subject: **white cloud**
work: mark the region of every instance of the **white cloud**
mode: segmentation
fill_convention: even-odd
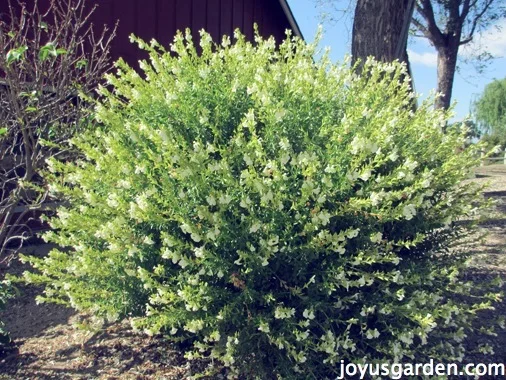
[[[419,64],[431,67],[436,67],[437,65],[437,53],[433,52],[429,52],[419,53],[414,51],[410,49],[408,49],[408,54],[410,63],[413,64]]]
[[[496,25],[489,28],[481,33],[475,34],[472,42],[463,46],[461,51],[462,55],[468,58],[474,57],[483,52],[487,52],[496,57],[502,57],[506,56],[506,19],[503,19]]]

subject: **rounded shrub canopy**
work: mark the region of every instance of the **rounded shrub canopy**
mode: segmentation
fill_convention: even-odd
[[[30,259],[39,273],[25,275],[29,281],[46,284],[46,301],[62,302],[110,319],[132,317],[133,326],[150,334],[164,333],[170,339],[187,342],[187,357],[212,357],[230,368],[229,373],[247,377],[332,378],[341,361],[370,362],[435,358],[449,361],[463,356],[462,341],[476,307],[465,306],[465,297],[455,301],[455,294],[472,294],[475,286],[458,280],[464,256],[447,249],[466,233],[453,223],[456,219],[475,217],[484,207],[477,188],[461,182],[476,163],[474,147],[463,150],[465,136],[443,131],[448,115],[432,108],[430,99],[415,109],[405,66],[366,61],[359,76],[347,63],[333,65],[326,54],[315,61],[316,46],[289,36],[281,45],[257,37],[253,45],[237,32],[233,45],[227,36],[218,46],[202,31],[200,47],[195,48],[189,32],[177,35],[169,52],[154,42],[135,41],[149,53],[149,61],[141,63],[142,74],[118,61],[116,74],[108,76],[95,112],[102,128],[73,142],[82,153],[82,160],[66,164],[52,160],[52,189],[69,202],[51,222],[54,229],[45,238],[69,249],[55,250],[45,259]]]

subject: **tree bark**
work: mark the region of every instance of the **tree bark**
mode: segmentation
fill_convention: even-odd
[[[437,92],[443,94],[435,100],[435,109],[447,109],[450,107],[452,94],[452,90],[455,74],[457,62],[458,50],[458,46],[443,46],[438,48],[437,71]]]
[[[407,63],[406,45],[408,34],[407,28],[403,28],[407,17],[407,23],[411,18],[413,3],[409,0],[358,0],[355,10],[352,41],[352,63],[355,64],[359,59],[363,61],[372,55],[376,60],[384,62],[391,62],[397,59]],[[400,53],[399,46],[401,47]]]

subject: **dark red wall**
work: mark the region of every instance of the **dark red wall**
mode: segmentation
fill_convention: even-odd
[[[251,41],[253,37],[253,24],[258,23],[260,34],[266,37],[272,35],[280,42],[284,37],[286,29],[291,28],[278,0],[87,0],[89,5],[96,3],[100,6],[92,17],[92,21],[96,26],[106,24],[112,26],[119,18],[119,25],[116,38],[111,52],[114,60],[121,56],[131,64],[135,64],[138,59],[145,57],[136,46],[129,42],[128,36],[132,33],[148,41],[154,38],[165,46],[170,45],[177,30],[183,30],[188,27],[192,30],[194,37],[197,38],[199,29],[205,29],[210,33],[215,41],[220,41],[223,35],[233,35],[233,31],[238,27]],[[0,0],[0,13],[7,10],[7,0]],[[41,6],[45,7],[49,0],[38,0]],[[29,5],[37,0],[24,0]]]

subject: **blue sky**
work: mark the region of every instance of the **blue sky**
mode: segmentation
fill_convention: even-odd
[[[462,120],[470,111],[470,103],[480,95],[486,85],[494,79],[501,79],[506,77],[506,19],[501,22],[502,29],[499,33],[495,28],[477,36],[476,40],[480,40],[480,47],[487,47],[489,51],[497,57],[485,70],[481,75],[470,65],[460,62],[460,72],[456,74],[453,90],[452,100],[457,102],[454,120]],[[425,39],[412,37],[408,43],[408,51],[412,68],[416,91],[424,96],[428,95],[436,86],[437,82],[436,55],[435,49]],[[324,38],[321,45],[331,47],[331,56],[334,61],[341,61],[345,55],[351,52],[351,33],[352,17],[343,17],[337,22],[324,24]],[[321,19],[322,8],[318,8],[315,0],[287,0],[306,40],[312,42]],[[470,51],[478,49],[477,44],[459,52],[461,56],[465,56]]]

